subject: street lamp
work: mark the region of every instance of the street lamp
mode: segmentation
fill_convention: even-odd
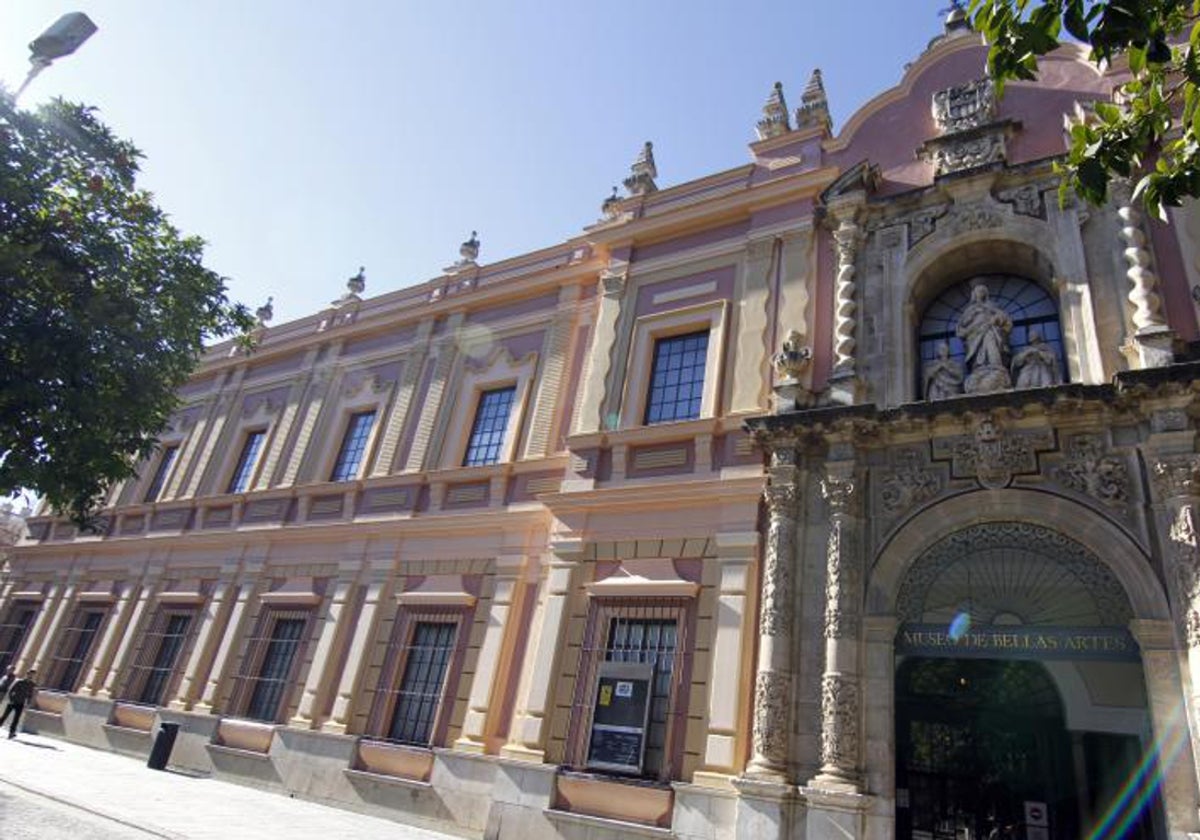
[[[54,60],[71,54],[93,34],[97,31],[98,27],[83,12],[72,12],[64,15],[48,28],[29,45],[31,69],[14,96],[14,101],[18,99],[34,78],[50,65]]]

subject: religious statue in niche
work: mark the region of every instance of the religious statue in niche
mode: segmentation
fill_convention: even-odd
[[[950,348],[948,343],[943,341],[937,345],[937,357],[925,367],[923,379],[925,398],[930,401],[939,400],[963,394],[964,375],[962,366],[950,356]]]
[[[972,288],[970,303],[963,309],[956,326],[956,334],[963,341],[966,348],[966,363],[968,371],[964,384],[964,391],[969,394],[984,393],[1010,389],[1012,385],[1009,369],[1009,337],[1013,326],[1011,318],[1005,310],[990,301],[988,288],[981,283]]]
[[[1045,387],[1060,384],[1061,378],[1057,354],[1053,348],[1047,344],[1038,329],[1031,327],[1028,337],[1028,345],[1014,355],[1012,365],[1016,388],[1030,388]]]

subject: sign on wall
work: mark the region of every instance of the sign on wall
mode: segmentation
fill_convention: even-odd
[[[600,666],[593,711],[593,719],[586,764],[590,768],[641,774],[645,750],[653,669],[649,663],[602,662]]]
[[[980,626],[953,634],[947,625],[906,623],[902,625],[897,635],[895,649],[897,654],[928,657],[1051,660],[1139,661],[1141,655],[1136,642],[1128,629],[1114,627],[1067,627],[1004,625]]]

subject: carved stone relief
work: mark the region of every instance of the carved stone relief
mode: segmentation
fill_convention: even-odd
[[[1004,135],[999,133],[989,133],[984,135],[966,137],[949,140],[928,147],[925,156],[933,165],[937,176],[958,172],[1006,160],[1006,145]]]
[[[752,735],[756,753],[774,764],[786,765],[788,743],[788,706],[790,702],[790,680],[787,674],[774,671],[759,671],[756,677],[755,690],[755,702]]]
[[[932,99],[932,111],[935,123],[942,134],[951,134],[979,127],[989,122],[994,118],[996,105],[993,82],[986,78],[980,78],[962,85],[954,86],[936,92]]]
[[[893,468],[884,474],[878,484],[878,503],[883,512],[892,516],[899,515],[935,497],[943,490],[940,475],[928,466],[923,451],[915,448],[896,449],[892,457]]]
[[[983,417],[978,421],[973,434],[933,440],[934,458],[951,460],[953,475],[957,478],[974,478],[986,489],[997,489],[1006,487],[1015,475],[1038,472],[1037,452],[1054,449],[1054,430],[1042,429],[1007,433],[991,417]]]
[[[760,631],[762,635],[785,636],[790,633],[792,611],[790,601],[792,567],[796,531],[795,512],[799,489],[793,484],[769,485],[765,491],[769,515],[769,523],[765,550],[760,621]]]
[[[1028,184],[1023,186],[998,192],[996,197],[1002,202],[1010,204],[1013,208],[1014,213],[1034,217],[1043,217],[1043,200],[1041,191],[1036,185]]]
[[[1109,453],[1103,436],[1096,434],[1076,434],[1066,442],[1064,461],[1052,470],[1052,477],[1068,488],[1090,496],[1108,505],[1121,505],[1128,501],[1130,494],[1130,480],[1125,461],[1119,456]]]
[[[1159,499],[1183,498],[1200,494],[1200,455],[1192,454],[1185,454],[1161,459],[1153,465],[1152,478],[1156,493]]]
[[[823,770],[852,776],[858,760],[858,723],[860,702],[857,682],[853,678],[837,674],[825,674],[822,679],[822,714],[821,755]]]

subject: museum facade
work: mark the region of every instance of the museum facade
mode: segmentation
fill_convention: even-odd
[[[1060,199],[1052,162],[1064,153],[1063,120],[1088,118],[1088,102],[1110,99],[1121,70],[1099,73],[1074,46],[1045,57],[1038,82],[1012,82],[1001,99],[983,73],[986,49],[953,10],[944,34],[834,135],[819,71],[792,112],[779,85],[769,94],[746,165],[660,190],[650,143],[598,221],[567,242],[487,265],[474,234],[445,273],[428,282],[367,298],[362,271],[323,312],[276,327],[261,309],[255,350],[214,346],[181,394],[181,407],[140,477],[114,489],[94,533],[43,513],[12,552],[0,596],[0,667],[37,668],[40,686],[30,728],[101,748],[145,756],[162,722],[180,726],[171,762],[181,767],[472,837],[505,838],[1155,838],[1200,836],[1200,545],[1200,456],[1195,448],[1200,386],[1200,212],[1190,205],[1152,221],[1119,183],[1104,207]]]

